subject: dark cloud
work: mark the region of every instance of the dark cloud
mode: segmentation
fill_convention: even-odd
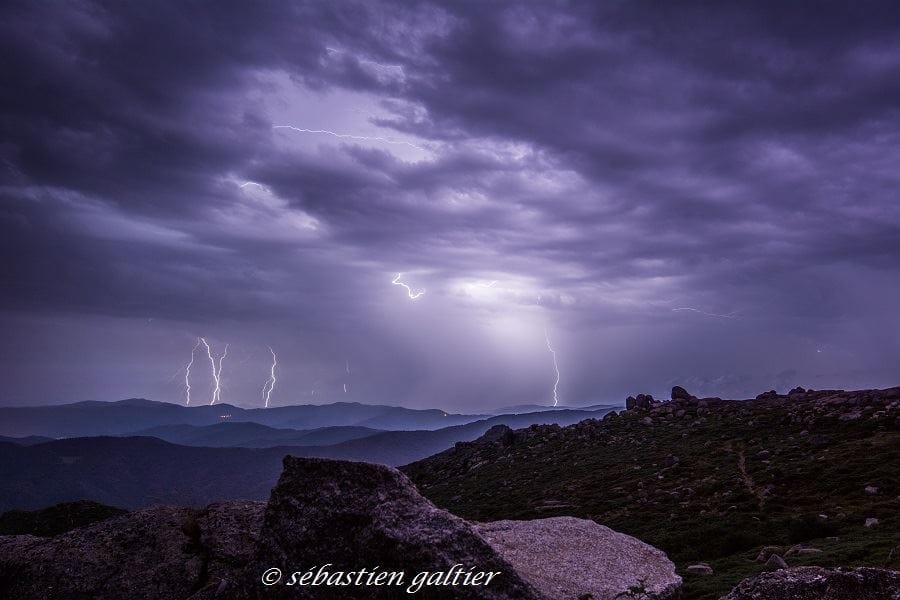
[[[574,403],[600,401],[682,380],[709,393],[745,395],[789,381],[811,385],[886,385],[899,359],[900,218],[897,199],[900,51],[900,10],[886,2],[796,4],[772,3],[376,3],[6,3],[0,27],[0,258],[0,302],[4,331],[0,403],[144,395],[177,401],[179,383],[160,374],[177,369],[195,334],[231,342],[245,362],[233,365],[231,400],[253,404],[267,344],[285,349],[285,402],[336,397],[348,358],[356,364],[355,399],[465,408],[546,400],[550,373],[542,331],[551,329],[560,353],[563,398]],[[397,273],[426,295],[413,303],[391,280]],[[112,330],[99,352],[72,352]]]

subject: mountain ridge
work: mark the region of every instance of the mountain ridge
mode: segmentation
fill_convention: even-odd
[[[520,426],[538,422],[573,423],[604,412],[557,411],[519,415],[499,416],[436,430],[385,431],[364,437],[321,446],[213,447],[176,445],[153,437],[128,437],[102,436],[60,439],[27,447],[15,444],[0,445],[0,510],[35,509],[58,503],[85,500],[132,509],[159,503],[196,506],[219,500],[263,500],[279,475],[281,459],[286,455],[374,462],[389,465],[400,465],[428,456],[458,443],[475,439],[499,423]]]

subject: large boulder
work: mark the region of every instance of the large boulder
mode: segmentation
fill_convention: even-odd
[[[284,469],[267,505],[256,558],[234,597],[247,597],[260,591],[260,574],[273,567],[281,569],[283,576],[278,583],[268,588],[265,598],[297,598],[298,587],[287,585],[292,573],[330,564],[329,572],[351,572],[378,567],[381,572],[404,573],[403,586],[359,586],[306,588],[318,598],[396,598],[409,596],[407,586],[419,572],[449,572],[458,564],[466,570],[500,573],[486,585],[446,585],[422,588],[414,596],[424,598],[473,599],[540,598],[539,594],[480,536],[471,524],[435,506],[421,495],[408,478],[394,468],[366,463],[289,457],[284,458]]]
[[[841,569],[828,569],[820,567],[797,567],[759,574],[744,580],[720,600],[900,600],[900,572],[873,568]]]
[[[483,538],[530,583],[548,598],[567,599],[590,598],[594,600],[613,600],[628,597],[639,597],[648,600],[666,600],[678,598],[681,590],[681,578],[675,573],[675,566],[663,552],[637,539],[615,531],[591,521],[569,517],[557,517],[528,521],[514,521],[508,520],[479,524],[475,527]],[[642,590],[643,595],[627,596],[631,589]]]

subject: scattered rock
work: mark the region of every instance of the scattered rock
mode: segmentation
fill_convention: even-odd
[[[787,569],[788,565],[780,555],[772,553],[768,559],[765,564],[765,566],[774,569]]]
[[[900,572],[871,568],[843,569],[829,569],[818,567],[797,567],[772,572],[768,572],[743,580],[728,594],[720,600],[893,600],[897,598],[900,587]]]
[[[792,389],[788,392],[788,395],[803,394],[804,394],[808,391],[803,388],[799,386]]]
[[[500,521],[476,525],[477,532],[532,585],[548,598],[573,599],[588,595],[595,600],[621,599],[631,586],[637,585],[642,580],[649,597],[661,600],[675,599],[680,595],[681,579],[676,573],[674,565],[663,552],[641,541],[588,520],[564,517],[528,521]]]
[[[757,563],[764,563],[774,554],[782,552],[782,548],[777,546],[764,546],[760,551],[756,559],[755,559]]]
[[[864,488],[864,492],[869,495],[877,495],[879,490],[879,488],[875,486],[869,485]]]
[[[878,518],[866,518],[864,524],[865,527],[869,528],[877,526],[880,522]]]
[[[714,574],[714,571],[710,565],[706,563],[700,563],[687,566],[685,570],[689,573],[693,574],[706,576]]]

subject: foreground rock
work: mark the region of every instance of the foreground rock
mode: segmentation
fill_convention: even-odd
[[[455,565],[498,574],[488,585],[464,585],[423,588],[415,594],[420,597],[501,599],[506,598],[540,598],[539,594],[480,537],[472,525],[438,508],[421,496],[408,478],[394,468],[364,463],[285,457],[282,475],[267,505],[256,559],[241,582],[250,582],[239,587],[237,597],[246,597],[259,587],[259,574],[275,565],[285,573],[331,563],[330,572],[348,572],[377,567],[383,572],[404,572],[404,584],[411,584],[415,575],[422,572],[449,572]],[[332,588],[334,598],[392,598],[406,596],[407,585]],[[297,598],[297,588],[277,584],[269,589],[268,597]],[[316,597],[326,597],[328,590],[321,590]]]
[[[22,599],[127,598],[131,599],[188,598],[211,581],[229,577],[235,564],[245,564],[251,559],[262,520],[265,503],[236,501],[211,505],[202,510],[171,507],[156,507],[114,518],[50,538],[27,536],[0,536],[0,597]]]
[[[433,506],[398,470],[372,464],[286,457],[282,475],[268,503],[241,501],[213,504],[201,510],[173,507],[157,507],[123,515],[48,538],[21,535],[0,537],[0,597],[19,599],[164,599],[327,598],[568,599],[591,593],[594,600],[611,599],[643,580],[645,588],[661,600],[675,597],[681,583],[665,554],[635,539],[588,521],[564,518],[473,525]],[[311,570],[315,575],[323,567],[328,574],[370,571],[403,573],[402,585],[365,585],[356,583],[333,586],[285,585]],[[429,583],[408,594],[415,577],[425,571],[432,576]],[[489,580],[464,582],[469,571],[493,573]],[[269,573],[269,585],[262,585],[263,573],[278,567],[280,574]],[[463,572],[449,585],[455,569]]]
[[[475,525],[482,537],[530,583],[548,598],[573,599],[589,597],[593,600],[612,600],[624,597],[631,588],[642,589],[645,600],[665,600],[677,598],[681,588],[681,578],[676,574],[674,565],[663,552],[637,539],[615,531],[591,521],[569,517],[557,517],[530,521],[500,521]]]
[[[799,567],[761,574],[743,581],[720,600],[900,600],[900,572],[871,568],[845,569],[827,569],[819,567]]]

